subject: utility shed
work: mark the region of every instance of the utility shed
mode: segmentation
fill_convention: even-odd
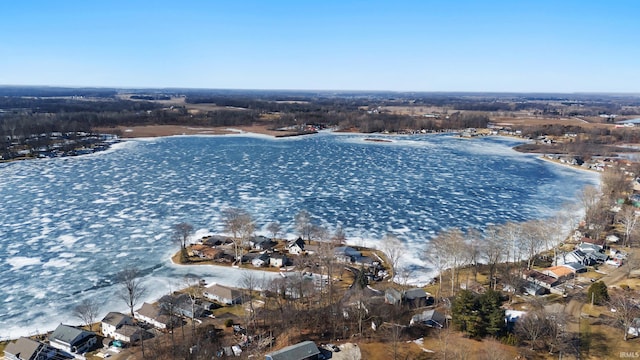
[[[292,345],[271,353],[265,355],[265,360],[318,360],[321,353],[313,341],[305,341],[300,343]]]

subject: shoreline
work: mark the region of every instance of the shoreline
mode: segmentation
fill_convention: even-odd
[[[286,136],[295,136],[300,133],[293,131],[286,131],[270,130],[267,125],[233,126],[235,127],[203,127],[184,125],[144,125],[140,126],[121,126],[110,128],[96,128],[95,130],[102,133],[119,133],[120,139],[151,138],[184,135],[201,135],[206,136],[210,135],[214,136],[223,135],[244,134],[246,133],[264,135],[276,138]]]

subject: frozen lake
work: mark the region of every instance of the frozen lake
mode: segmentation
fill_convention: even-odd
[[[403,263],[415,266],[417,278],[427,276],[430,271],[421,260],[429,239],[442,228],[451,226],[483,228],[486,224],[549,217],[563,202],[572,201],[584,185],[598,183],[597,174],[566,168],[511,150],[518,140],[494,137],[466,140],[443,135],[388,137],[392,142],[364,141],[371,136],[322,133],[314,136],[280,139],[255,136],[173,137],[127,141],[106,152],[81,157],[38,160],[0,165],[0,339],[54,329],[59,322],[78,323],[70,311],[83,297],[95,297],[103,304],[102,313],[127,307],[113,296],[112,276],[131,263],[140,267],[150,288],[149,299],[154,299],[180,286],[181,277],[190,272],[213,282],[232,285],[240,280],[240,273],[209,266],[183,267],[171,264],[168,257],[178,249],[170,239],[170,226],[181,221],[191,222],[199,233],[222,232],[221,211],[230,206],[247,209],[256,219],[260,234],[269,222],[279,220],[290,237],[294,237],[293,215],[305,208],[330,230],[342,225],[351,244],[373,246],[389,231],[399,236],[408,248]]]

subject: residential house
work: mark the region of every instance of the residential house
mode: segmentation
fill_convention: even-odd
[[[134,314],[135,318],[146,323],[150,324],[156,328],[161,329],[167,329],[172,327],[176,320],[173,317],[166,313],[166,311],[157,304],[150,304],[145,302],[140,309],[136,310]]]
[[[347,263],[352,263],[356,262],[356,260],[362,256],[359,251],[351,247],[344,246],[334,248],[334,255],[337,261]]]
[[[523,278],[531,283],[539,285],[545,288],[550,289],[559,283],[558,279],[555,278],[535,270],[527,270],[523,272]]]
[[[400,305],[402,302],[402,293],[399,291],[393,288],[388,288],[385,292],[385,302],[392,305]]]
[[[446,316],[438,311],[433,309],[427,310],[419,314],[413,316],[410,321],[410,325],[413,326],[419,324],[434,328],[443,328],[446,324]]]
[[[21,337],[15,341],[7,344],[4,350],[4,359],[9,360],[38,360],[61,359],[66,358],[57,354],[57,350],[43,343],[25,337]]]
[[[533,296],[538,296],[546,294],[549,290],[547,288],[535,283],[530,281],[526,281],[522,288],[524,293]]]
[[[250,246],[255,249],[261,251],[270,249],[277,245],[277,242],[276,242],[271,239],[261,235],[260,236],[256,236],[251,238],[249,241]]]
[[[596,253],[586,253],[580,250],[575,250],[568,253],[563,253],[558,256],[557,261],[558,264],[577,263],[589,266],[595,265],[598,261],[596,260],[602,257]]]
[[[602,251],[603,247],[599,245],[595,244],[587,243],[579,243],[581,244],[577,245],[576,249],[581,251],[585,253],[600,252]]]
[[[60,324],[48,338],[50,346],[61,350],[73,355],[74,357],[83,358],[81,354],[85,353],[93,348],[97,342],[97,338],[94,333],[63,324]]]
[[[224,245],[230,242],[231,241],[229,238],[217,235],[211,235],[213,236],[209,236],[202,239],[202,244],[213,247]]]
[[[265,360],[319,360],[321,352],[317,347],[314,342],[310,341],[305,341],[300,343],[283,348],[274,352],[269,353],[265,355]]]
[[[189,256],[196,256],[203,259],[213,260],[222,257],[224,253],[222,250],[213,248],[207,245],[201,244],[195,244],[189,247]]]
[[[270,255],[266,253],[263,253],[256,257],[251,260],[252,265],[255,267],[262,267],[267,266],[270,262]]]
[[[140,339],[144,339],[151,338],[153,335],[142,328],[138,326],[125,324],[118,328],[114,334],[113,339],[128,343],[139,341]]]
[[[318,245],[306,244],[304,248],[305,253],[311,255],[317,253],[318,253],[320,247]]]
[[[540,272],[544,274],[552,277],[560,281],[563,281],[568,279],[573,278],[574,274],[573,270],[571,268],[564,266],[555,266],[544,269]]]
[[[204,289],[203,296],[211,300],[221,303],[229,305],[238,304],[242,302],[242,294],[241,290],[220,285],[214,284]]]
[[[277,267],[281,267],[286,266],[288,262],[288,258],[283,254],[275,254],[270,257],[269,262],[270,266]]]
[[[205,309],[195,303],[195,307],[189,295],[187,294],[180,294],[176,295],[170,294],[172,295],[166,295],[160,298],[159,302],[161,309],[164,309],[167,314],[171,312],[175,315],[190,318],[194,317],[195,318],[204,316]],[[168,308],[167,304],[171,304],[170,307],[172,308]]]
[[[133,325],[133,320],[130,316],[117,312],[110,312],[101,320],[101,331],[103,336],[112,338],[117,340],[121,340],[116,338],[116,330],[120,328],[124,325]]]
[[[426,292],[421,288],[415,288],[404,291],[403,296],[404,301],[410,306],[415,307],[420,307],[429,305],[434,303],[434,299]]]
[[[596,245],[600,247],[600,249],[603,249],[606,243],[605,240],[597,240],[586,237],[583,237],[580,241],[581,245],[582,244],[586,243]]]
[[[295,240],[291,241],[287,244],[287,248],[290,254],[299,255],[303,253],[305,249],[305,245],[304,240],[300,237]]]
[[[573,263],[566,263],[558,266],[563,266],[569,268],[575,274],[587,272],[587,268],[583,264],[575,262]]]

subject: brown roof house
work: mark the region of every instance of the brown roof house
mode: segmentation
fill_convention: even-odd
[[[159,329],[167,329],[172,327],[172,324],[176,321],[169,314],[165,314],[165,312],[159,305],[151,304],[145,302],[140,309],[136,310],[134,314],[135,318],[146,323],[150,324]]]
[[[240,304],[242,301],[242,292],[238,289],[228,287],[216,284],[214,284],[204,289],[203,294],[206,298],[220,303],[229,305],[236,304]]]
[[[52,348],[45,344],[25,337],[21,337],[14,342],[8,343],[4,350],[4,359],[9,360],[45,360],[58,358],[56,349]]]

